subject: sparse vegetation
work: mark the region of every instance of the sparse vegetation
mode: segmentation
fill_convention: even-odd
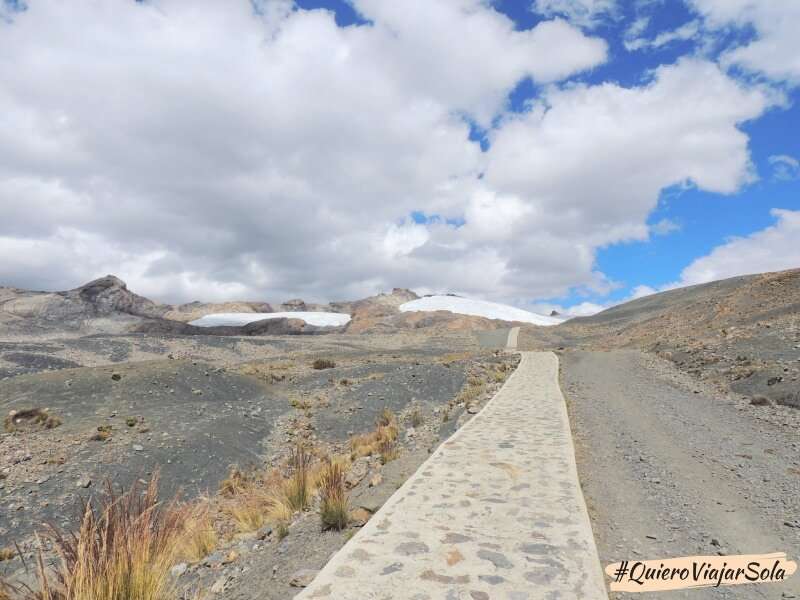
[[[112,437],[112,425],[102,425],[97,427],[97,431],[90,437],[90,440],[95,441],[106,441]]]
[[[311,409],[313,405],[310,400],[306,398],[302,398],[292,397],[290,400],[290,405],[294,408],[300,410],[306,411]]]
[[[294,511],[301,511],[306,509],[309,505],[311,501],[311,488],[309,474],[309,469],[311,462],[311,455],[305,445],[299,443],[293,450],[290,457],[291,477],[283,484],[283,490],[287,505]]]
[[[462,403],[466,406],[470,406],[482,397],[486,390],[486,385],[484,381],[476,377],[469,377],[465,386],[464,386],[455,400],[456,404]]]
[[[421,410],[416,406],[412,411],[409,416],[409,422],[411,426],[415,428],[420,426],[423,424],[424,420]]]
[[[5,561],[13,559],[17,554],[16,550],[9,548],[0,548],[0,561]]]
[[[273,504],[272,498],[262,490],[256,489],[251,489],[235,496],[231,502],[226,503],[225,511],[233,520],[238,531],[243,532],[257,531],[267,523]]]
[[[314,360],[312,364],[313,369],[318,370],[322,370],[334,368],[337,366],[334,360],[322,358],[317,358],[319,359]]]
[[[59,416],[50,413],[47,409],[35,408],[13,411],[5,418],[4,425],[5,431],[9,433],[47,429],[52,429],[61,425],[63,421]]]
[[[198,561],[210,554],[215,550],[218,544],[218,538],[210,518],[209,503],[208,498],[201,498],[194,506],[188,520],[186,530],[181,537],[177,554],[182,558],[192,561]]]
[[[328,460],[323,467],[320,479],[320,515],[323,529],[329,529],[342,530],[348,525],[348,499],[345,486],[345,470],[340,462]]]
[[[386,407],[377,418],[375,430],[369,433],[354,436],[350,441],[351,453],[351,458],[374,455],[381,455],[383,461],[388,462],[397,456],[396,442],[399,435],[396,415]]]
[[[109,482],[106,487],[106,493],[98,499],[96,505],[86,503],[78,532],[65,534],[52,527],[47,535],[57,554],[56,564],[46,568],[41,553],[38,560],[39,572],[38,590],[24,594],[28,598],[40,600],[162,600],[169,596],[169,571],[174,561],[181,537],[185,534],[191,508],[178,502],[177,497],[164,505],[158,501],[158,476],[154,475],[143,491],[136,485],[123,494],[116,494]]]
[[[384,427],[388,426],[396,421],[396,417],[392,411],[388,407],[384,407],[378,417],[376,423],[376,425],[380,427]]]

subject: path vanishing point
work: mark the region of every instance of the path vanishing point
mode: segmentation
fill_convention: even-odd
[[[350,541],[328,563],[311,584],[298,595],[297,599],[362,600],[607,600],[605,584],[576,470],[573,446],[565,403],[558,382],[558,358],[551,352],[522,352],[520,365],[485,408],[441,445]],[[511,330],[507,345],[516,347],[516,331]]]

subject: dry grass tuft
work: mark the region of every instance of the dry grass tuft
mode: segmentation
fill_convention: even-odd
[[[16,550],[9,548],[0,548],[0,561],[5,561],[13,559],[17,554]]]
[[[336,367],[336,363],[330,359],[319,358],[314,360],[312,364],[313,369],[318,370],[330,369]]]
[[[424,421],[423,416],[419,408],[414,408],[412,412],[410,413],[409,418],[409,422],[412,427],[416,428],[422,425]]]
[[[254,484],[255,472],[246,473],[237,466],[230,467],[228,476],[220,484],[219,492],[222,496],[231,497],[243,493]]]
[[[345,476],[346,472],[341,463],[328,460],[322,470],[320,480],[320,515],[323,529],[330,529],[341,530],[347,527],[348,521],[348,499],[345,484]]]
[[[237,530],[241,532],[249,532],[258,530],[268,522],[270,513],[273,506],[273,500],[265,491],[256,489],[241,493],[225,504],[225,511],[233,520],[236,525]]]
[[[385,427],[397,422],[396,415],[388,407],[384,407],[378,417],[376,421],[376,425],[380,427]]]
[[[306,411],[312,408],[313,406],[312,402],[309,399],[305,398],[292,397],[290,400],[290,405],[294,408]]]
[[[12,411],[4,420],[4,430],[9,433],[31,431],[39,429],[52,429],[61,425],[63,421],[59,416],[49,413],[48,409],[34,408],[17,411]]]
[[[95,441],[106,441],[112,437],[112,425],[102,425],[97,427],[97,431],[90,437],[90,440]]]
[[[213,552],[217,547],[219,541],[211,520],[210,511],[210,502],[208,498],[202,498],[193,506],[184,532],[180,540],[177,551],[177,555],[192,562],[199,561]]]
[[[283,494],[286,500],[286,504],[294,511],[303,511],[310,505],[311,501],[312,491],[310,478],[311,454],[306,446],[302,444],[298,444],[293,450],[290,456],[289,462],[291,470],[291,474],[288,480],[283,484]]]
[[[484,381],[475,377],[470,377],[467,382],[467,383],[462,389],[456,399],[456,403],[462,403],[467,407],[477,401],[486,392],[486,386]]]
[[[106,486],[106,493],[95,502],[86,502],[80,529],[75,533],[65,534],[52,527],[47,535],[57,554],[57,563],[49,570],[45,568],[43,558],[39,556],[39,589],[34,596],[40,600],[163,600],[171,595],[169,572],[176,556],[180,540],[186,530],[191,508],[178,502],[177,497],[164,505],[158,501],[158,474],[154,476],[143,491],[136,484],[126,493],[116,494],[109,482]]]
[[[354,436],[350,441],[351,455],[352,459],[360,457],[380,454],[385,463],[397,457],[396,443],[399,435],[399,430],[396,415],[386,407],[377,418],[375,430],[369,433]]]

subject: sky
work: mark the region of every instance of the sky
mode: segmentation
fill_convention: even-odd
[[[535,310],[585,314],[653,292],[743,274],[800,267],[800,2],[777,0],[295,0],[111,0],[0,0],[0,285],[47,290],[67,289],[112,272],[136,292],[161,301],[281,300],[298,296],[310,301],[353,299],[403,286],[423,294],[449,292]]]

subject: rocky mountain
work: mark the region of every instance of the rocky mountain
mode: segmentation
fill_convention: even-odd
[[[506,324],[502,322],[444,312],[400,313],[399,305],[419,297],[412,291],[400,288],[360,300],[336,302],[328,304],[308,303],[301,299],[294,299],[275,305],[264,302],[238,301],[219,303],[192,302],[178,305],[156,303],[129,290],[125,282],[111,274],[71,290],[60,292],[38,292],[0,286],[0,334],[9,337],[62,334],[71,335],[142,333],[169,335],[234,335],[311,334],[333,331],[345,331],[351,333],[395,332],[400,330],[437,327],[449,330],[492,329]],[[241,327],[196,327],[188,323],[207,315],[217,313],[264,313],[302,311],[347,313],[353,318],[344,328],[322,328],[312,326],[299,319],[267,319]]]
[[[0,289],[0,326],[4,331],[26,333],[44,332],[55,328],[70,331],[88,332],[94,330],[113,332],[122,332],[145,319],[161,318],[169,308],[131,292],[123,281],[112,275],[107,275],[72,290],[61,292],[37,292],[4,287]]]

